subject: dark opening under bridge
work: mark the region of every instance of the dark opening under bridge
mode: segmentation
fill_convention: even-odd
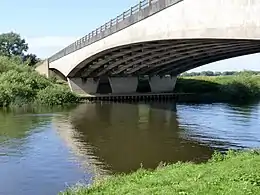
[[[47,75],[55,73],[67,79],[72,91],[82,94],[88,94],[93,95],[98,93],[107,94],[112,93],[116,94],[135,93],[140,82],[140,78],[146,78],[152,92],[169,92],[173,90],[175,85],[177,75],[188,70],[213,62],[234,57],[260,52],[260,1],[254,0],[161,0],[144,0],[137,5],[124,12],[120,15],[60,51],[52,56],[41,65],[37,67],[37,71]],[[103,89],[105,85],[110,87]]]

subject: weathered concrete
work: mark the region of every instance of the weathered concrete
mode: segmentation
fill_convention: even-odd
[[[79,70],[88,65],[88,60],[95,55],[111,49],[129,44],[144,43],[155,40],[192,39],[249,39],[260,40],[260,19],[259,15],[260,11],[260,1],[254,0],[188,0],[184,0],[163,10],[132,25],[95,42],[63,57],[50,63],[50,67],[58,70],[66,76],[70,76],[70,73],[75,69]],[[160,2],[173,2],[169,0],[158,0],[159,3],[143,12],[149,12],[156,7],[160,6]],[[126,23],[131,21],[124,20],[123,22]],[[244,50],[249,50],[245,46]],[[243,55],[242,52],[237,55]]]
[[[150,82],[151,91],[156,93],[157,91],[157,93],[162,92],[173,92],[174,88],[176,83],[177,77],[164,76],[165,77],[154,76],[153,77],[152,76],[150,80],[149,84]]]
[[[97,92],[97,90],[99,82],[98,80],[96,81],[92,78],[85,79],[79,78],[68,78],[68,82],[71,90],[72,91],[78,94],[85,95],[89,94],[89,95],[98,93]]]
[[[110,77],[109,80],[110,80],[110,84],[112,88],[112,92],[116,94],[132,93],[136,93],[138,82],[138,78],[136,77]]]
[[[44,62],[43,62],[36,67],[35,70],[39,73],[46,76],[47,77],[49,77],[49,60],[47,59],[48,60],[44,60]]]

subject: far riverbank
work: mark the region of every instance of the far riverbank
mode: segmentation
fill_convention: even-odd
[[[203,103],[220,102],[227,102],[231,103],[233,102],[244,103],[252,101],[256,101],[260,99],[260,76],[251,74],[246,72],[242,72],[242,73],[238,75],[222,76],[202,76],[186,77],[182,77],[178,78],[174,92],[178,94],[186,93],[192,95],[182,96],[180,97],[179,102],[199,102]]]

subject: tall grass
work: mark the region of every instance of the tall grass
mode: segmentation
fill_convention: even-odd
[[[43,76],[39,74],[25,64],[18,58],[9,58],[0,56],[0,107],[6,107],[12,105],[20,105],[36,103],[39,104],[58,105],[77,102],[78,100],[77,96],[71,92],[67,86],[62,85],[55,83]]]

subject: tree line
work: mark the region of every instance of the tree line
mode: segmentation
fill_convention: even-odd
[[[186,72],[181,74],[181,76],[187,77],[198,76],[222,76],[239,75],[243,74],[254,75],[260,75],[260,71],[253,71],[249,70],[246,70],[242,71],[232,71],[216,72],[210,71],[194,72]]]
[[[0,56],[5,56],[10,58],[15,57],[15,58],[19,58],[24,62],[30,66],[33,66],[39,62],[40,60],[36,55],[31,53],[27,53],[29,47],[25,40],[18,34],[13,32],[8,32],[10,33],[4,33],[0,34]]]

